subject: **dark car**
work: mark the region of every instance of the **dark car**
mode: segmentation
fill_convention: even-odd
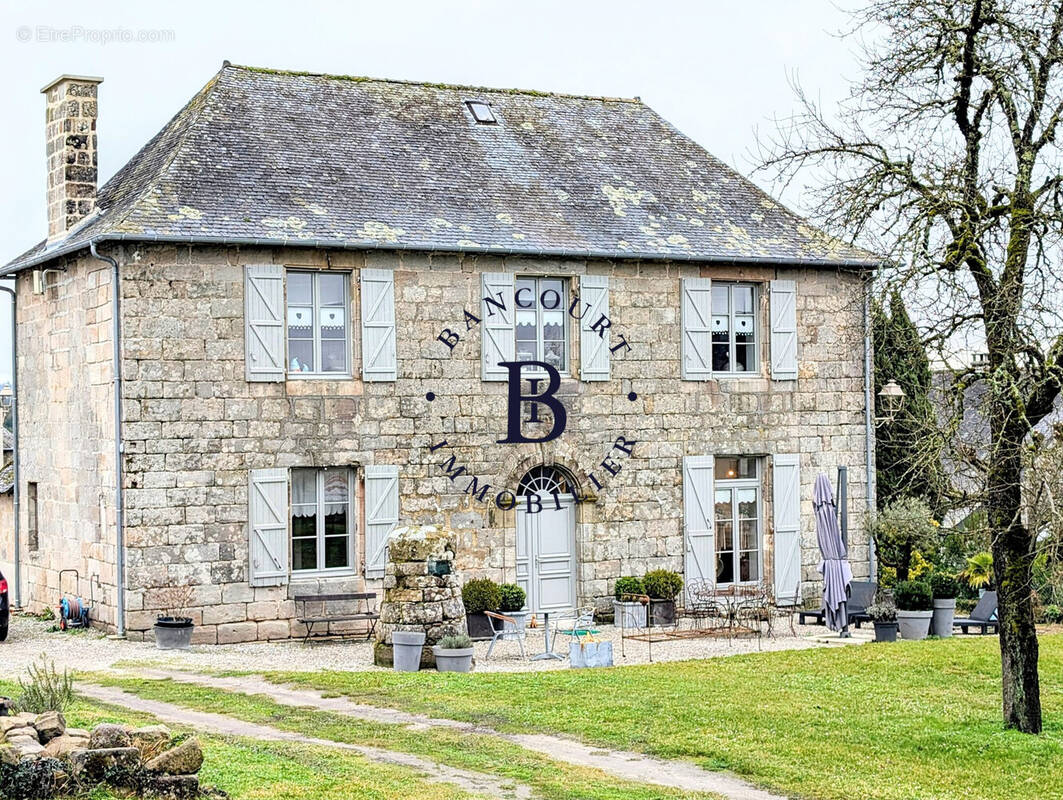
[[[2,572],[0,572],[0,643],[7,638],[9,626],[9,585]]]

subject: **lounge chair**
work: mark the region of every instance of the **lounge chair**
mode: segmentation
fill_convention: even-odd
[[[866,612],[866,607],[872,603],[877,589],[876,583],[872,581],[851,581],[850,586],[850,595],[847,605],[847,611],[849,622],[859,628],[861,623],[871,621]],[[806,617],[814,620],[813,624],[820,625],[824,624],[824,612],[821,608],[817,610],[798,610],[799,624],[805,625]]]
[[[989,628],[993,629],[993,634],[998,632],[998,623],[996,618],[997,608],[997,593],[993,591],[986,591],[980,599],[968,618],[954,618],[953,626],[961,629],[962,633],[967,634],[970,628],[976,628],[981,636],[989,633]]]

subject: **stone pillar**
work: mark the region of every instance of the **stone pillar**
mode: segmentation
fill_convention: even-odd
[[[94,210],[97,196],[97,140],[96,123],[98,115],[97,88],[103,78],[63,75],[41,89],[46,96],[46,124],[48,243],[57,240]]]
[[[423,631],[426,635],[421,662],[422,667],[433,667],[435,663],[431,647],[448,634],[466,632],[465,608],[462,601],[460,576],[453,570],[455,555],[455,537],[452,532],[431,526],[410,526],[396,529],[389,538],[384,590],[374,650],[374,664],[391,667],[393,658],[391,633],[395,630]]]

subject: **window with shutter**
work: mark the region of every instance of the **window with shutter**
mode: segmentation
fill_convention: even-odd
[[[715,584],[716,566],[713,506],[714,456],[688,456],[684,458],[683,489],[684,539],[685,551],[685,581],[688,587],[697,580]]]
[[[684,278],[681,282],[681,362],[682,378],[686,380],[706,380],[712,378],[711,346],[712,342],[711,323],[711,280],[707,278]]]
[[[508,375],[506,368],[498,366],[499,362],[515,361],[515,330],[514,275],[510,273],[482,273],[482,310],[481,341],[482,379],[486,381],[505,381]]]
[[[607,276],[585,275],[580,278],[580,298],[585,310],[580,321],[580,378],[585,381],[607,381],[610,377],[609,329],[604,327],[604,336],[590,328],[604,316],[609,317],[609,280]]]
[[[285,376],[284,267],[277,265],[246,265],[245,270],[245,353],[246,377],[248,381],[265,382],[283,381]]]
[[[252,586],[272,586],[288,583],[288,474],[286,469],[260,469],[250,471],[248,496],[249,582]]]
[[[397,374],[395,305],[394,296],[394,271],[385,269],[362,269],[361,275],[362,344],[363,378],[367,381],[395,381]]]
[[[288,270],[286,274],[287,318],[287,372],[291,377],[333,377],[350,374],[349,299],[350,273],[320,271]]]
[[[774,589],[777,605],[794,605],[801,601],[801,537],[800,456],[796,454],[780,454],[773,457],[774,561]]]
[[[365,546],[365,569],[367,578],[376,578],[383,577],[386,565],[386,550],[389,536],[397,524],[399,517],[399,474],[398,467],[393,465],[374,465],[365,467],[365,511],[366,523]]]
[[[776,380],[795,380],[798,376],[798,353],[796,307],[796,285],[794,281],[786,280],[772,280],[770,287],[771,327],[771,360],[772,378]]]

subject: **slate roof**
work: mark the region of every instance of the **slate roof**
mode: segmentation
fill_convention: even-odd
[[[98,211],[47,250],[43,242],[0,270],[8,273],[87,246],[90,240],[195,241],[631,258],[798,262],[825,266],[872,267],[879,259],[816,230],[682,134],[640,101],[261,70],[226,64],[202,90],[99,191]],[[490,104],[499,125],[477,125],[465,103],[476,99]]]

